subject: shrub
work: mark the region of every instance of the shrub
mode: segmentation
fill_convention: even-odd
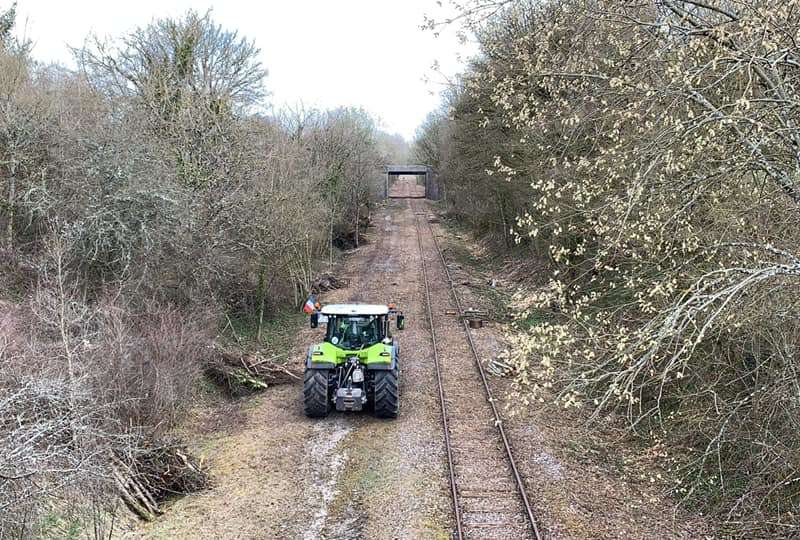
[[[668,1],[632,3],[556,0],[545,2],[469,3],[463,17],[481,43],[481,54],[461,81],[465,91],[454,95],[449,116],[437,119],[445,148],[473,174],[459,175],[444,161],[449,192],[468,198],[473,182],[483,190],[520,194],[515,205],[514,238],[550,262],[545,285],[530,284],[517,299],[524,319],[531,310],[550,311],[553,317],[520,333],[513,353],[523,400],[545,387],[555,387],[560,405],[591,407],[595,416],[617,409],[628,417],[632,430],[652,440],[668,439],[672,444],[668,463],[678,496],[752,534],[796,532],[798,458],[797,425],[797,302],[800,271],[796,139],[800,134],[790,111],[797,106],[798,71],[783,59],[800,55],[792,35],[800,23],[799,14],[784,2],[714,2]],[[504,207],[482,207],[479,195],[468,206],[485,222]],[[470,151],[469,140],[479,140],[487,149]]]

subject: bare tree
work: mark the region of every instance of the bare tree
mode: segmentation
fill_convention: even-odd
[[[310,291],[318,270],[333,261],[334,247],[357,242],[368,215],[370,181],[381,162],[374,120],[361,110],[311,111],[275,118],[261,115],[264,73],[254,44],[193,11],[180,18],[157,20],[112,42],[94,40],[78,53],[80,71],[36,64],[23,46],[9,39],[12,14],[4,12],[0,17],[0,222],[3,231],[0,269],[0,537],[57,536],[61,531],[45,530],[43,517],[51,506],[69,515],[77,527],[107,538],[120,500],[146,520],[158,514],[160,501],[166,494],[202,488],[206,476],[180,444],[169,440],[170,431],[182,418],[218,338],[233,318],[253,326],[253,339],[239,342],[240,347],[259,350],[268,346],[263,329],[277,310],[295,309]],[[162,485],[166,477],[178,480],[176,485]]]
[[[252,42],[240,37],[236,31],[228,31],[213,22],[209,12],[203,15],[190,11],[180,19],[159,19],[146,27],[137,29],[116,44],[103,42],[95,37],[92,46],[76,51],[84,71],[101,87],[117,96],[134,97],[143,100],[154,115],[170,120],[179,112],[184,99],[202,96],[205,106],[212,110],[241,109],[256,104],[264,95],[262,82],[266,73],[257,59],[259,51]]]

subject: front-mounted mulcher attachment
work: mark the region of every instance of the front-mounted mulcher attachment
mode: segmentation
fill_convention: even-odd
[[[397,329],[404,329],[404,315],[396,309],[395,305],[347,304],[335,304],[322,307],[317,303],[309,301],[312,329],[324,323],[326,330],[324,341],[309,347],[304,377],[303,399],[305,415],[312,417],[325,417],[332,408],[341,411],[358,411],[370,408],[376,416],[383,418],[396,418],[399,412],[400,400],[400,387],[399,344],[392,335],[390,321],[394,317]]]

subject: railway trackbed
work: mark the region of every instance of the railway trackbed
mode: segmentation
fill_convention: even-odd
[[[421,204],[409,199],[414,218],[420,255],[426,307],[431,337],[454,517],[454,539],[479,539],[544,538],[541,531],[516,464],[513,452],[466,319],[461,316],[463,309],[445,258],[427,218],[428,212],[419,210]],[[425,232],[420,224],[420,216],[425,216]]]

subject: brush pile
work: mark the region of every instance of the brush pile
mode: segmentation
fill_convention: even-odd
[[[319,293],[347,287],[349,284],[349,280],[336,277],[336,276],[331,273],[324,273],[313,280],[311,288],[313,293]]]
[[[136,454],[115,457],[111,464],[111,472],[117,488],[123,500],[129,508],[141,518],[149,521],[161,514],[160,503],[172,496],[197,492],[208,486],[208,476],[200,461],[195,460],[189,453],[184,445],[178,442],[167,442],[157,445],[151,445],[136,449]]]
[[[300,380],[301,376],[286,365],[286,354],[266,356],[259,352],[230,351],[214,346],[205,370],[206,375],[219,386],[223,388],[233,397],[238,397],[266,389],[271,385],[284,384]]]

